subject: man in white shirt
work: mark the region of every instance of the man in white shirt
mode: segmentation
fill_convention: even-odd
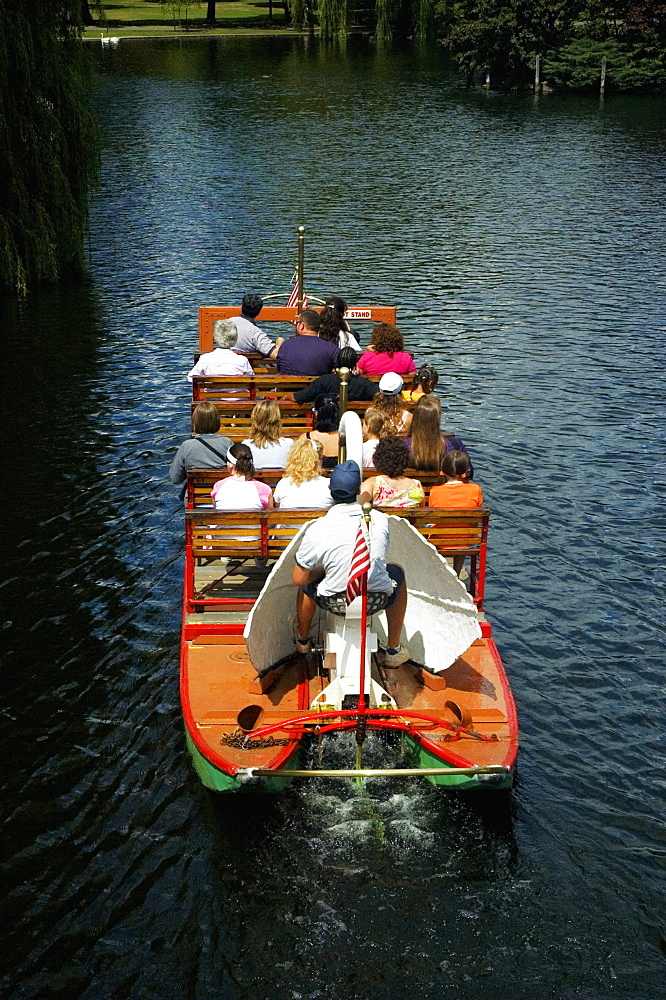
[[[353,552],[362,512],[361,505],[356,501],[361,485],[361,474],[355,462],[349,460],[333,469],[330,479],[330,490],[334,505],[325,516],[310,523],[301,541],[292,575],[292,581],[299,589],[297,595],[297,625],[296,648],[299,653],[307,654],[312,647],[308,631],[317,606],[341,612],[345,606],[344,597],[350,573]],[[393,669],[409,659],[409,651],[399,645],[407,604],[407,593],[403,570],[399,566],[386,563],[389,534],[389,520],[383,512],[372,510],[370,527],[370,551],[371,563],[368,578],[368,615],[386,610],[388,638],[385,666]]]
[[[241,316],[232,318],[238,334],[236,350],[248,353],[259,353],[265,357],[276,358],[280,346],[285,338],[278,338],[274,344],[270,339],[254,322],[263,307],[263,299],[257,294],[246,294],[242,299]]]
[[[233,320],[217,320],[213,326],[213,339],[216,346],[213,351],[202,354],[187,376],[188,380],[192,383],[194,375],[221,376],[219,375],[252,376],[254,373],[248,359],[236,353],[233,349],[237,342],[237,332]]]

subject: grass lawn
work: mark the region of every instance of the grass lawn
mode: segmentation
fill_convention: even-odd
[[[216,0],[216,28],[211,28],[204,23],[208,7],[205,2],[186,5],[166,4],[152,0],[136,0],[132,3],[108,2],[103,1],[104,24],[96,11],[90,4],[97,25],[85,29],[84,38],[97,38],[104,34],[119,36],[154,35],[181,33],[189,30],[198,34],[252,31],[284,31],[292,28],[285,28],[283,3],[273,0],[271,19],[270,0]]]

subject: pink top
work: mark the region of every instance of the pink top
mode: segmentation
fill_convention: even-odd
[[[386,352],[379,353],[372,351],[366,351],[361,356],[358,362],[358,370],[364,375],[376,376],[392,372],[400,375],[411,374],[417,370],[411,355],[404,351],[395,351],[392,357]]]
[[[217,510],[255,510],[268,507],[272,491],[268,485],[257,480],[247,480],[234,476],[230,476],[215,483],[211,493]]]

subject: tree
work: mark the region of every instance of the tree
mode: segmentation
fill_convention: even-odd
[[[24,292],[28,284],[58,280],[64,273],[84,270],[84,240],[87,230],[89,192],[98,176],[99,152],[97,125],[88,100],[88,71],[81,41],[81,0],[0,0],[0,284]]]
[[[216,21],[216,0],[207,0],[207,9],[206,22],[210,25],[214,25]]]
[[[440,36],[466,75],[469,85],[477,78],[489,72],[492,85],[512,87],[525,85],[533,75],[534,57],[559,44],[567,37],[579,9],[577,0],[532,0],[528,3],[518,0],[438,0],[436,7]]]

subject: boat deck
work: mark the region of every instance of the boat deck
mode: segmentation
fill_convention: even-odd
[[[296,716],[308,715],[311,727],[317,726],[318,712],[308,709],[311,702],[324,688],[328,680],[320,671],[320,657],[296,657],[281,670],[276,670],[274,685],[262,693],[242,635],[201,634],[186,642],[185,660],[187,664],[186,695],[190,729],[208,759],[226,768],[261,767],[275,766],[276,756],[284,754],[292,741],[295,750],[299,739],[294,731],[278,729],[273,734],[279,745],[243,745],[241,724],[250,729],[278,724]],[[454,766],[479,766],[514,762],[513,706],[506,701],[506,682],[494,642],[490,637],[478,639],[445,673],[445,678],[436,677],[407,664],[395,670],[386,670],[381,677],[375,664],[373,675],[387,689],[399,708],[433,717],[424,719],[404,718],[425,747]],[[217,613],[213,616],[231,628],[243,616],[235,612]],[[189,616],[188,623],[193,631],[202,618],[208,624],[212,616]],[[250,726],[242,714],[250,711]]]

